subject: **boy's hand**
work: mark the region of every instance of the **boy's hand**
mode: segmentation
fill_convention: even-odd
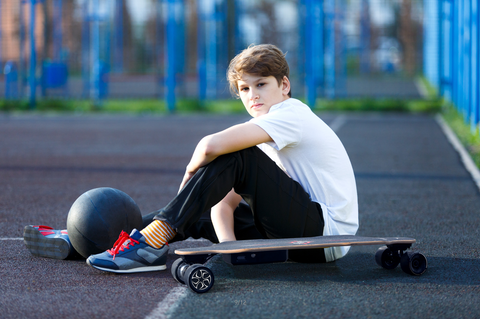
[[[195,172],[188,172],[188,169],[185,173],[179,189],[178,192],[180,192],[188,181],[195,175]]]

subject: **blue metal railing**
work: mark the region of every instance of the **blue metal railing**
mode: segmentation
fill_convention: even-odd
[[[324,80],[323,75],[324,47],[323,49],[324,20],[323,2],[314,0],[305,0],[306,14],[305,41],[305,75],[306,93],[308,104],[312,107],[314,107],[317,96],[317,88],[322,85]]]
[[[167,35],[166,34],[167,42],[166,46],[167,48],[166,74],[167,92],[166,91],[167,109],[171,112],[175,109],[176,99],[175,93],[176,85],[176,51],[177,53],[176,46],[177,27],[176,14],[176,0],[167,0],[167,25],[166,29]]]
[[[35,34],[35,15],[36,3],[41,2],[41,0],[31,0],[30,3],[30,47],[31,45],[30,52],[30,60],[29,83],[30,93],[29,95],[30,107],[33,108],[35,107],[36,99],[36,57]]]
[[[116,73],[123,73],[123,51],[124,47],[123,36],[124,23],[123,18],[123,4],[124,4],[123,0],[115,0],[114,19],[114,39],[113,62],[113,71]]]
[[[3,42],[2,39],[2,11],[3,13],[2,8],[2,0],[0,0],[0,47],[1,49],[2,47]],[[2,61],[2,52],[1,52],[2,50],[0,49],[0,64]]]
[[[480,117],[480,99],[479,95],[480,73],[480,41],[479,22],[480,16],[479,12],[480,0],[429,0],[424,2],[424,12],[425,16],[424,27],[424,75],[428,80],[438,91],[439,95],[445,98],[453,104],[464,117],[466,123],[470,124],[473,131],[478,128]]]

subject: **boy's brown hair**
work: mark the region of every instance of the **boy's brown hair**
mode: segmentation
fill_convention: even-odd
[[[289,79],[289,67],[284,54],[281,50],[274,45],[268,44],[263,44],[259,45],[251,45],[232,59],[227,70],[227,76],[232,94],[239,96],[238,87],[238,83],[244,73],[265,77],[272,76],[277,80],[279,86],[280,86],[285,75]],[[291,97],[291,91],[287,94]]]

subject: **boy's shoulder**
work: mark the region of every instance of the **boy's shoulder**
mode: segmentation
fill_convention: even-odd
[[[294,98],[290,98],[276,105],[271,108],[271,111],[278,111],[282,110],[286,111],[291,110],[291,111],[298,110],[305,108],[309,109],[309,107],[305,104],[299,100]]]
[[[286,105],[299,106],[308,106],[301,101],[295,98],[290,98],[284,101],[284,103],[288,104]]]
[[[300,127],[307,123],[314,121],[318,118],[306,104],[297,99],[290,98],[271,107],[268,113],[258,117],[250,119],[250,122],[257,124],[266,123],[272,126],[278,126],[282,127],[286,126],[292,129]]]

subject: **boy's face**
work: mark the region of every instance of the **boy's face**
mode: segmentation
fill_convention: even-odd
[[[245,73],[237,83],[240,97],[248,113],[254,118],[268,113],[272,106],[288,99],[289,98],[288,94],[290,90],[290,83],[287,77],[285,77],[279,87],[277,80],[272,76],[264,77]]]

